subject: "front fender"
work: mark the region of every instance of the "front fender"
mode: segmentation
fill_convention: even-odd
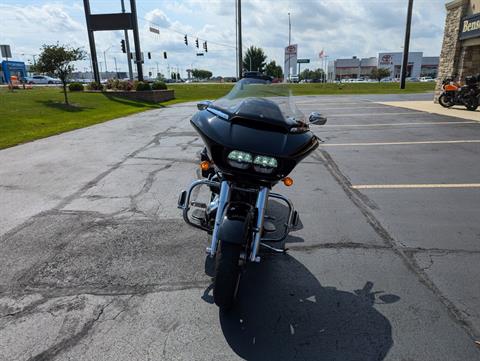
[[[218,231],[218,240],[224,242],[238,244],[245,244],[248,240],[251,223],[253,216],[253,207],[245,203],[233,202],[228,204],[225,210],[223,218]]]

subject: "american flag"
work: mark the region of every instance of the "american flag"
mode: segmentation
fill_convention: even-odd
[[[319,54],[319,58],[323,58],[325,55],[324,49],[323,48]]]

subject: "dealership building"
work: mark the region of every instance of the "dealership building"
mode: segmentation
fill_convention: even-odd
[[[346,59],[338,59],[329,63],[328,70],[328,79],[331,80],[369,78],[373,69],[380,68],[387,68],[390,72],[390,78],[398,78],[400,77],[403,52],[384,52],[379,54],[378,57],[362,58],[353,57]],[[435,78],[437,74],[439,63],[439,57],[429,56],[423,56],[423,52],[409,52],[407,71],[407,77],[425,77],[429,76]]]
[[[454,0],[446,3],[446,18],[444,34],[439,66],[437,86],[435,96],[438,97],[441,89],[441,80],[447,77],[452,76],[464,80],[466,76],[480,74],[480,0]]]

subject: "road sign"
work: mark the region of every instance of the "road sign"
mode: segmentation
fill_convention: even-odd
[[[1,53],[2,57],[9,58],[13,57],[12,56],[11,52],[10,45],[0,45]]]
[[[297,59],[297,63],[310,63],[310,59]]]

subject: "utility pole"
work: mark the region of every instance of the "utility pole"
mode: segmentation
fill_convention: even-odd
[[[116,75],[117,80],[118,78],[118,71],[116,57],[113,58],[114,60]]]
[[[289,37],[288,44],[290,47],[291,43],[291,21],[290,12],[288,12],[289,26]],[[289,53],[288,55],[288,79],[292,78],[291,77],[291,66],[290,61],[291,57]]]
[[[236,0],[237,12],[236,10],[237,16],[237,48],[238,74],[238,76],[240,80],[243,76],[243,71],[242,73],[243,68],[242,53],[242,35],[241,14],[241,0]]]
[[[129,75],[130,80],[133,80],[133,73],[131,61],[130,56],[130,48],[129,43],[128,30],[125,29],[124,32],[126,53],[127,55],[127,60]],[[125,13],[125,9],[124,0],[121,0],[122,12],[123,13]]]
[[[405,82],[406,74],[408,66],[408,59],[409,49],[410,35],[411,23],[413,3],[413,0],[408,0],[408,5],[406,25],[405,38],[403,54],[403,58],[401,70],[400,88],[405,90]]]

